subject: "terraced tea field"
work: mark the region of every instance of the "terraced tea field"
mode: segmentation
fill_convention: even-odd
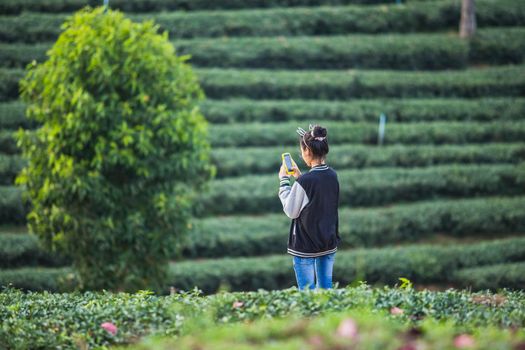
[[[179,54],[188,54],[207,97],[200,107],[208,120],[213,159],[218,174],[195,206],[195,221],[188,238],[173,250],[172,286],[187,290],[197,286],[209,294],[225,287],[235,290],[281,289],[296,285],[291,257],[285,254],[289,221],[284,215],[277,195],[280,154],[287,151],[299,160],[296,127],[317,123],[327,127],[331,149],[327,161],[338,173],[341,187],[340,224],[342,243],[335,259],[334,281],[345,284],[364,279],[369,283],[396,284],[399,277],[408,277],[416,286],[433,285],[480,288],[525,288],[525,34],[525,1],[477,0],[478,35],[470,41],[457,37],[460,9],[460,0],[407,0],[400,4],[385,0],[213,0],[110,1],[111,8],[121,8],[134,20],[154,19],[169,35]],[[0,242],[0,283],[33,290],[61,291],[71,289],[76,283],[67,259],[44,252],[24,226],[28,207],[21,200],[21,189],[14,186],[14,178],[25,164],[12,134],[16,129],[38,127],[24,117],[24,104],[18,101],[18,83],[28,62],[44,60],[67,16],[87,3],[98,6],[101,1],[55,0],[4,0],[0,6]],[[378,119],[382,112],[387,117],[384,145],[377,145]]]

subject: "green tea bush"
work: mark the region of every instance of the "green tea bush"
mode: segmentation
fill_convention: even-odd
[[[0,56],[3,62],[2,67],[10,67],[23,68],[34,60],[41,62],[45,61],[47,58],[46,52],[53,46],[49,43],[25,44],[8,44],[0,43],[1,56]]]
[[[18,155],[7,155],[0,153],[0,185],[10,185],[14,184],[15,179],[17,175],[26,164],[26,162]]]
[[[449,289],[443,292],[418,291],[404,288],[372,288],[363,284],[358,286],[319,291],[315,293],[303,293],[294,288],[283,290],[234,293],[222,293],[205,297],[197,291],[160,296],[144,291],[133,294],[100,292],[52,294],[48,293],[23,293],[19,290],[7,288],[0,293],[0,316],[3,322],[0,331],[0,346],[4,348],[65,348],[92,347],[135,343],[143,336],[168,336],[172,337],[212,331],[216,326],[228,325],[230,337],[238,335],[236,323],[251,323],[259,329],[258,335],[243,331],[244,337],[250,339],[257,345],[263,345],[256,340],[266,341],[266,326],[276,327],[272,335],[284,331],[283,338],[300,334],[308,322],[316,317],[332,317],[334,312],[359,314],[365,317],[370,313],[382,315],[393,307],[398,307],[404,311],[403,315],[387,316],[382,322],[378,319],[371,322],[376,328],[380,325],[396,322],[393,329],[410,326],[422,331],[424,337],[436,330],[442,338],[444,331],[438,331],[437,321],[441,321],[441,327],[454,327],[455,332],[476,332],[477,328],[491,327],[491,332],[485,339],[498,339],[501,343],[504,327],[523,327],[525,320],[524,293],[505,290],[498,294],[486,292],[476,293]],[[293,332],[280,323],[291,318],[304,317],[301,327],[293,327]],[[115,336],[101,328],[102,322],[111,322],[118,328]],[[178,348],[182,345],[179,341],[174,347]],[[265,321],[263,326],[258,320]]]
[[[145,19],[153,19],[164,30],[168,31],[171,37],[177,38],[255,36],[338,35],[352,33],[366,33],[432,31],[437,31],[447,28],[456,29],[460,13],[460,1],[407,2],[401,6],[392,2],[375,6],[332,6],[283,8],[279,7],[263,9],[249,9],[241,11],[205,11],[189,12],[179,11],[142,14],[130,14],[130,18],[135,21],[141,21]],[[4,42],[21,42],[36,43],[55,40],[60,32],[60,25],[66,18],[66,14],[24,12],[17,16],[0,16],[0,40]],[[521,26],[525,24],[525,6],[522,2],[509,0],[478,0],[476,4],[476,20],[480,27],[499,26]],[[113,0],[111,6],[116,6]]]
[[[456,144],[502,142],[519,142],[525,138],[525,121],[506,122],[502,121],[494,121],[485,123],[465,122],[400,123],[387,124],[385,128],[384,144]],[[299,138],[295,132],[298,122],[287,122],[285,123],[262,123],[228,124],[212,125],[210,139],[213,146],[218,147],[263,146],[292,146],[299,150]],[[330,145],[347,143],[377,145],[378,141],[378,126],[373,123],[358,123],[338,122],[314,120],[310,122],[321,124],[328,129]]]
[[[486,143],[484,144],[452,145],[403,145],[397,144],[380,147],[368,145],[355,144],[330,146],[330,151],[327,162],[334,168],[340,170],[354,168],[385,167],[403,167],[426,166],[454,163],[462,164],[507,163],[517,163],[525,161],[525,143]],[[217,169],[217,177],[227,177],[257,174],[274,173],[281,163],[282,146],[276,147],[215,148],[212,152],[212,161]],[[299,151],[292,147],[291,152],[293,159],[300,159]]]
[[[342,170],[338,171],[339,179],[341,184],[340,201],[341,206],[364,207],[386,205],[390,204],[442,198],[458,198],[494,195],[509,196],[525,194],[523,162],[518,164],[448,164],[425,167],[405,168],[389,167]],[[252,175],[239,177],[220,179],[213,182],[209,190],[201,193],[193,212],[199,216],[228,215],[261,214],[282,212],[282,207],[277,197],[278,183],[277,175],[260,175],[255,179]],[[0,192],[6,192],[2,205],[7,214],[0,216],[0,223],[4,224],[24,222],[24,208],[21,204],[20,191],[12,187],[0,187]],[[239,190],[248,186],[252,189],[248,192]]]
[[[468,63],[498,64],[521,63],[525,54],[525,28],[512,28],[511,29],[481,30],[474,40],[470,42],[445,34],[354,35],[350,36],[306,37],[285,38],[281,37],[257,38],[224,38],[180,40],[173,43],[179,53],[191,55],[191,61],[194,65],[203,67],[272,68],[295,69],[335,69],[358,68],[366,69],[375,68],[414,70],[459,69],[467,67]],[[10,67],[23,67],[34,59],[38,61],[44,61],[49,44],[0,44],[0,61],[2,65]]]
[[[52,291],[61,292],[72,291],[78,287],[79,281],[72,269],[68,267],[47,268],[45,267],[21,267],[23,268],[3,269],[0,272],[0,285],[5,286],[12,285],[27,291]]]
[[[50,266],[59,266],[70,265],[71,261],[62,257],[57,253],[51,254],[41,247],[39,243],[38,238],[33,235],[17,233],[2,233],[0,236],[0,267],[5,268],[10,268],[20,266],[37,266],[41,267]]]
[[[225,123],[304,121],[318,120],[322,121],[377,122],[381,113],[385,113],[389,122],[471,121],[477,122],[500,121],[521,121],[525,112],[525,98],[502,98],[456,99],[395,99],[340,101],[306,100],[263,100],[233,99],[225,101],[221,100],[205,100],[200,103],[201,110],[209,122],[216,124]],[[37,126],[34,122],[25,117],[25,105],[19,101],[0,103],[0,127],[8,129],[15,129],[19,127],[30,128]]]
[[[202,112],[211,123],[267,122],[302,121],[316,120],[321,121],[378,122],[380,113],[385,113],[387,117],[387,122],[419,122],[442,121],[493,121],[522,120],[525,113],[525,98],[497,98],[463,99],[446,98],[448,99],[395,99],[339,101],[307,100],[252,100],[246,99],[214,100],[205,100],[201,105]],[[24,115],[19,114],[11,119],[18,119],[21,124]]]
[[[179,38],[211,37],[258,36],[265,37],[269,36],[322,35],[338,35],[352,33],[410,32],[421,31],[437,31],[447,28],[456,29],[460,14],[460,1],[427,1],[423,3],[411,1],[405,3],[400,6],[392,1],[377,6],[329,6],[309,7],[250,9],[239,11],[216,11],[178,12],[155,14],[154,18],[161,27]],[[520,26],[525,24],[525,7],[524,3],[508,0],[495,1],[491,0],[477,0],[476,5],[476,19],[480,27],[499,26]],[[26,36],[18,36],[26,41]]]
[[[453,97],[462,98],[497,97],[520,97],[525,95],[525,79],[522,73],[523,65],[482,68],[474,68],[461,71],[420,72],[390,71],[362,71],[358,70],[336,71],[298,71],[272,70],[199,69],[195,70],[207,97],[215,99],[236,98],[269,99],[306,99],[329,100],[345,100],[357,98],[385,98],[392,97],[415,98]],[[0,69],[0,101],[15,99],[18,95],[18,80],[24,75],[20,69]]]
[[[368,249],[341,250],[336,253],[333,280],[344,285],[361,280],[371,283],[393,285],[397,283],[399,277],[406,277],[418,285],[439,284],[450,284],[454,282],[456,271],[467,268],[525,261],[525,237],[487,241],[480,241],[476,243],[444,245],[434,244],[421,244],[409,246],[397,246]],[[171,264],[168,282],[163,290],[166,292],[170,286],[183,290],[190,290],[196,286],[206,293],[214,293],[225,288],[238,291],[257,290],[261,288],[269,290],[288,288],[296,285],[291,256],[286,254],[283,246],[282,254],[259,257],[226,258],[203,260],[189,260]],[[25,289],[59,291],[73,289],[77,283],[76,276],[70,268],[21,268],[0,270],[0,286],[12,283],[14,287],[18,287],[17,283],[23,283]],[[57,289],[46,289],[51,284],[55,284]],[[496,288],[503,288],[507,285],[501,284]]]
[[[398,144],[455,144],[505,142],[519,142],[525,138],[525,121],[492,121],[479,123],[473,122],[443,122],[421,123],[388,123],[385,130],[384,145]],[[299,147],[297,134],[293,133],[297,126],[298,122],[274,123],[219,124],[210,126],[210,143],[215,147],[273,146],[278,145]],[[357,144],[376,145],[378,141],[377,125],[373,123],[360,122],[356,123],[326,121],[321,124],[328,128],[331,145],[350,143]],[[8,130],[0,133],[0,149],[9,154],[18,153],[14,134]]]
[[[169,11],[178,10],[184,11],[201,10],[233,9],[256,8],[266,8],[296,6],[342,5],[353,4],[375,4],[390,3],[390,1],[384,0],[287,0],[251,0],[247,1],[239,0],[223,0],[211,2],[207,0],[157,0],[153,1],[149,0],[135,0],[131,2],[124,0],[112,0],[111,7],[128,12],[145,12],[169,10]],[[19,13],[25,10],[29,11],[44,12],[65,12],[77,10],[86,5],[97,6],[101,2],[94,0],[23,0],[19,1],[11,0],[4,0],[0,7],[0,12],[8,14],[14,14]],[[411,2],[427,1],[429,0],[407,0]]]
[[[508,164],[488,165],[440,165],[418,168],[378,168],[338,171],[340,185],[340,206],[374,206],[444,197],[454,198],[490,195],[517,195],[525,193],[524,162],[517,165]],[[282,212],[282,206],[277,197],[278,187],[278,177],[276,173],[271,175],[262,175],[255,177],[251,175],[215,180],[211,189],[200,197],[200,215],[209,216],[231,214],[259,214],[273,212]],[[250,191],[241,190],[250,187]]]
[[[183,337],[154,337],[126,347],[117,347],[117,349],[145,350],[162,348],[193,349],[230,349],[234,350],[259,349],[347,349],[413,349],[417,345],[429,350],[450,349],[458,348],[461,337],[467,338],[476,349],[519,348],[525,341],[525,334],[507,329],[503,330],[492,327],[481,327],[472,333],[458,335],[459,331],[452,322],[440,322],[433,319],[426,319],[417,327],[412,326],[383,312],[362,307],[351,311],[330,312],[320,316],[306,317],[295,315],[274,319],[228,325],[215,326],[204,317],[190,322],[193,331],[188,331]]]
[[[20,101],[14,101],[10,102],[0,103],[0,129],[16,129],[20,127],[27,128],[32,128],[36,127],[36,123],[25,116],[25,104]]]
[[[343,71],[312,71],[259,70],[203,69],[196,70],[207,97],[216,99],[233,98],[272,99],[299,99],[344,100],[355,98],[414,97],[422,98],[439,97],[460,97],[469,98],[499,96],[520,97],[525,95],[525,77],[522,73],[524,66],[502,66],[481,69],[477,68],[458,71],[424,72],[368,71],[351,70]]]
[[[15,154],[20,152],[20,150],[17,146],[16,144],[15,133],[11,130],[0,130],[0,152],[3,154]]]
[[[158,24],[176,37],[184,38],[234,36],[255,36],[336,35],[360,32],[364,33],[436,31],[446,28],[456,28],[459,19],[460,9],[458,1],[433,1],[424,3],[408,2],[400,6],[391,2],[375,6],[323,6],[310,8],[306,7],[256,9],[240,11],[220,11],[178,12],[155,14],[154,18]],[[487,0],[478,0],[476,4],[476,19],[480,27],[499,26],[519,26],[525,24],[525,5],[519,2],[506,0],[499,1]],[[31,31],[30,35],[24,35],[9,33],[15,40],[26,40],[38,34],[31,30],[32,26],[39,26],[30,22],[21,32]],[[56,30],[47,25],[45,32],[51,33]],[[46,18],[40,17],[39,23],[46,22]],[[36,22],[39,17],[34,17]]]
[[[174,304],[190,297],[158,297],[147,291],[140,291],[136,294],[100,292],[72,293],[68,294],[36,293],[25,294],[18,290],[7,288],[0,293],[0,316],[2,320],[2,327],[0,331],[0,347],[12,349],[23,348],[33,348],[50,349],[65,348],[70,349],[82,347],[107,346],[120,343],[131,343],[144,335],[154,333],[167,335],[176,333],[182,324],[173,309]],[[119,326],[115,336],[100,327],[103,322],[111,322]]]
[[[29,210],[29,206],[23,202],[21,194],[19,189],[15,187],[11,186],[0,186],[0,223],[3,224],[9,223],[14,224],[22,224],[26,222],[26,215]]]
[[[525,289],[525,262],[519,262],[517,263],[506,263],[498,264],[482,267],[476,267],[461,269],[455,272],[453,278],[454,283],[459,286],[468,286],[478,290],[483,289],[497,289],[503,285],[517,290],[521,290]]]
[[[0,67],[0,101],[6,101],[18,98],[19,94],[18,87],[19,81],[22,77],[22,70],[13,70],[5,69]]]
[[[469,145],[389,145],[381,147],[355,144],[347,145],[335,145],[331,147],[329,159],[330,165],[339,170],[356,168],[379,167],[403,167],[428,166],[453,163],[464,164],[517,163],[525,161],[525,145],[521,143],[485,143],[487,144]],[[211,158],[219,178],[255,174],[263,174],[272,173],[280,166],[281,160],[282,147],[252,147],[234,148],[229,147],[212,149]],[[0,155],[0,181],[5,185],[12,184],[14,178],[27,162],[19,155]],[[295,159],[299,159],[299,152],[291,152]]]
[[[169,252],[165,247],[174,245],[186,230],[194,192],[201,189],[211,173],[206,124],[196,105],[203,95],[196,78],[183,57],[177,57],[166,33],[159,35],[153,22],[134,23],[117,12],[86,8],[70,18],[63,26],[64,31],[49,53],[50,57],[45,63],[31,66],[21,83],[22,99],[28,104],[27,115],[42,125],[36,130],[19,130],[18,141],[28,162],[18,179],[31,203],[28,221],[30,231],[38,235],[46,249],[62,252],[73,260],[73,265],[80,275],[80,288],[134,290],[145,287],[158,288],[166,277]]]
[[[487,237],[502,237],[525,231],[525,214],[522,209],[525,205],[525,196],[514,197],[488,197],[454,200],[433,200],[382,208],[353,209],[344,207],[339,210],[339,228],[342,239],[339,248],[374,247],[386,245],[423,241],[440,237],[478,240]],[[283,253],[291,221],[282,214],[268,214],[257,217],[247,216],[213,217],[194,221],[187,239],[171,249],[173,259],[234,257],[239,256],[254,256]],[[70,263],[43,251],[38,244],[38,240],[33,235],[17,233],[13,234],[0,234],[0,267],[7,268],[22,266],[58,266]]]
[[[476,36],[471,41],[468,59],[471,64],[480,64],[489,62],[493,64],[518,63],[522,62],[525,54],[525,40],[522,39],[524,33],[521,28],[513,28],[508,31],[496,30],[481,30],[476,32]],[[501,44],[502,40],[508,44],[504,46]]]
[[[513,28],[511,29],[481,30],[472,44],[459,38],[444,34],[359,35],[345,36],[285,38],[281,37],[261,38],[236,38],[180,40],[175,42],[178,52],[191,55],[191,63],[201,67],[219,67],[293,69],[371,69],[375,68],[412,70],[449,69],[465,68],[470,63],[501,64],[522,63],[525,53],[525,28]],[[5,64],[23,62],[33,56],[29,53],[24,55],[25,46],[21,46],[20,56],[12,55],[6,50]]]
[[[393,284],[397,282],[399,277],[405,277],[419,284],[438,283],[446,283],[451,281],[457,269],[509,262],[525,261],[525,238],[510,239],[446,246],[433,244],[369,249],[341,250],[336,253],[334,268],[334,280],[344,285],[359,280],[364,280],[370,283]],[[287,288],[296,284],[292,264],[291,256],[285,256],[285,246],[282,255],[248,258],[232,258],[212,259],[198,262],[190,261],[176,263],[172,267],[173,286],[185,290],[191,289],[196,286],[208,293],[216,292],[225,284],[233,290],[257,290],[258,288],[273,289]]]
[[[515,197],[489,197],[454,200],[431,200],[382,208],[353,209],[344,207],[339,209],[339,229],[342,240],[340,248],[371,247],[420,241],[431,238],[436,234],[448,237],[479,239],[488,236],[501,236],[525,232],[525,214],[522,209],[525,204],[525,196]],[[196,221],[191,234],[181,248],[183,258],[217,258],[227,256],[252,256],[283,253],[290,227],[290,220],[282,214],[268,214],[257,217],[247,216],[212,217]]]

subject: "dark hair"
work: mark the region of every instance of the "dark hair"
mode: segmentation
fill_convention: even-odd
[[[310,149],[313,154],[315,158],[324,158],[329,151],[329,148],[327,138],[327,129],[322,127],[316,124],[311,131],[309,131],[302,137],[300,142],[303,149],[306,147]]]

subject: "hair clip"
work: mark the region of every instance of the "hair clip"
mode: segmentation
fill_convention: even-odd
[[[304,143],[304,144],[308,149],[309,147],[306,142],[304,137],[307,133],[303,128],[299,127],[298,127],[296,131],[301,137],[302,143]]]
[[[300,127],[298,127],[296,131],[301,137],[305,137],[304,136],[306,133],[306,131]]]

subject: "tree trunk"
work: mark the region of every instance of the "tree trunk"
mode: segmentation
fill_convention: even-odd
[[[474,35],[476,30],[475,4],[475,0],[462,0],[461,18],[460,27],[460,38],[468,38]]]

